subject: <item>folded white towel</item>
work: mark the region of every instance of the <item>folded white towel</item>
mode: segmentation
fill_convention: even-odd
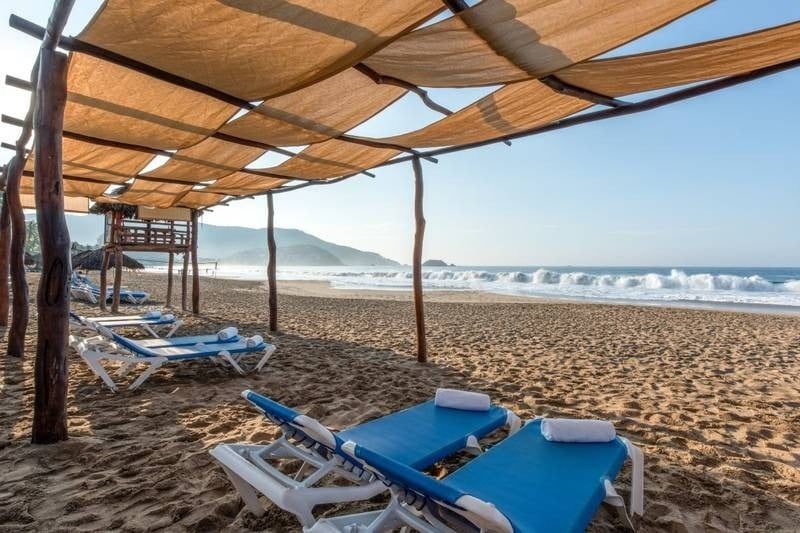
[[[261,345],[264,341],[263,337],[259,335],[255,335],[255,336],[247,338],[246,343],[247,348],[252,348]]]
[[[437,388],[435,396],[435,406],[472,411],[485,411],[489,410],[491,403],[490,397],[486,394],[474,392],[443,388]]]
[[[166,314],[161,317],[162,321],[167,322],[174,321],[175,319],[175,315],[173,314]]]
[[[162,314],[160,311],[155,310],[153,311],[149,311],[143,314],[143,318],[148,319],[156,319],[161,318]]]
[[[545,439],[549,441],[560,442],[580,442],[584,443],[603,442],[609,442],[615,439],[616,435],[614,426],[611,422],[604,420],[555,419],[544,419],[541,424],[541,432]]]
[[[218,332],[218,336],[219,340],[225,341],[238,336],[238,329],[235,327],[226,327]]]

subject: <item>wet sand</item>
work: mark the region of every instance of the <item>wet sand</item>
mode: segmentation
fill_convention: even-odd
[[[5,342],[0,345],[0,531],[297,531],[293,516],[274,508],[259,519],[247,512],[207,449],[220,442],[265,442],[279,434],[238,396],[247,387],[271,396],[336,428],[364,421],[429,398],[438,385],[481,391],[526,419],[538,415],[609,418],[622,434],[644,449],[646,460],[645,516],[639,531],[799,531],[800,519],[800,318],[794,316],[668,308],[550,302],[474,293],[430,293],[426,309],[431,361],[423,366],[414,361],[414,322],[409,293],[331,290],[323,283],[280,283],[280,333],[271,338],[278,348],[263,373],[241,377],[207,361],[165,366],[137,391],[112,394],[74,353],[70,355],[69,441],[55,446],[28,445],[32,411],[32,361],[36,332],[35,312],[28,335],[29,358],[21,362],[5,358]],[[266,333],[266,300],[263,282],[203,279],[203,314],[197,317],[177,312],[186,322],[178,334],[210,332],[235,323],[244,334]],[[164,303],[165,279],[162,275],[125,273],[125,285],[152,290],[158,309]],[[609,531],[620,525],[613,512],[601,508],[589,531]],[[75,310],[88,315],[99,314],[95,307],[76,303]],[[627,495],[628,469],[624,469],[619,485]]]

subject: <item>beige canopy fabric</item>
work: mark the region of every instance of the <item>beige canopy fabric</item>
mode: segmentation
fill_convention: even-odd
[[[282,175],[314,180],[323,180],[360,172],[390,159],[400,153],[397,149],[376,148],[350,143],[336,139],[332,139],[312,145],[280,165],[264,170]]]
[[[699,81],[740,74],[800,58],[800,21],[731,38],[666,50],[615,58],[591,61],[573,66],[558,73],[559,78],[572,84],[609,96],[617,96],[681,85]]]
[[[88,182],[69,179],[63,179],[63,189],[65,197],[94,197],[102,195],[109,186],[109,184],[95,183]],[[34,188],[34,178],[29,176],[23,176],[20,182],[20,193],[23,194],[33,195],[35,191]]]
[[[371,56],[365,63],[381,74],[390,75],[421,86],[438,87],[466,87],[506,83],[543,76],[603,53],[662,26],[681,16],[706,4],[712,0],[485,0],[456,16],[410,33]]]
[[[65,196],[64,201],[64,208],[65,212],[78,213],[84,214],[89,212],[89,198],[83,197]],[[20,198],[23,209],[36,209],[35,200],[35,196],[32,194],[20,194]]]
[[[539,81],[533,80],[505,86],[456,113],[417,131],[379,140],[414,148],[457,145],[497,138],[544,125],[587,108],[593,104],[584,100],[557,93]]]
[[[146,176],[179,180],[196,183],[216,179],[239,170],[262,155],[266,150],[233,143],[215,138],[208,138],[189,148],[178,151],[163,165],[145,174]]]
[[[200,191],[194,191],[194,190],[185,194],[177,203],[177,205],[194,209],[203,208],[211,205],[215,205],[223,201],[227,196],[223,194],[217,194],[208,192],[204,190]]]
[[[263,99],[292,91],[328,77],[357,63],[391,41],[444,9],[441,0],[227,0],[108,0],[79,38],[90,43],[250,101]]]
[[[290,180],[266,177],[242,171],[234,173],[219,179],[213,184],[205,188],[204,191],[227,195],[244,196],[269,190],[276,188],[288,182]]]
[[[140,179],[136,179],[128,190],[121,194],[117,199],[119,202],[128,204],[162,208],[170,207],[176,204],[187,193],[192,189],[193,185],[189,183],[185,185],[159,182]]]
[[[371,79],[354,69],[348,69],[316,84],[283,96],[271,99],[263,103],[254,111],[232,121],[221,128],[223,133],[276,146],[296,146],[310,144],[340,135],[371,117],[405,94],[406,90],[390,85],[378,85]]]
[[[68,100],[64,117],[64,130],[108,140],[167,150],[191,146],[212,134],[237,112],[238,108],[208,96],[164,82],[129,69],[98,59],[74,52],[70,58],[68,74]]]
[[[154,156],[150,154],[131,150],[102,146],[64,137],[62,141],[62,170],[64,175],[71,176],[85,177],[115,183],[122,183],[134,176],[150,162]],[[34,156],[30,155],[26,162],[25,170],[34,171]]]

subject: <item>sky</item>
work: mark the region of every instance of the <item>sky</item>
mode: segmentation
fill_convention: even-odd
[[[656,110],[565,129],[503,144],[440,157],[438,165],[424,161],[426,226],[424,256],[462,265],[799,266],[800,262],[800,112],[795,99],[800,92],[800,68]],[[413,176],[409,163],[375,170],[376,177],[358,176],[333,185],[315,186],[275,196],[275,220],[278,227],[297,228],[327,240],[374,252],[409,264],[413,245]],[[648,51],[734,35],[800,19],[800,3],[795,0],[720,0],[639,40],[605,55],[609,56]],[[408,95],[395,106],[352,131],[356,134],[383,136],[413,130],[440,117]],[[28,78],[39,43],[5,26],[0,29],[0,74]],[[266,200],[262,198],[238,201],[205,214],[201,223],[261,227],[266,226]],[[12,12],[44,26],[53,3],[49,0],[0,1],[0,16],[4,22]],[[457,109],[490,92],[492,88],[430,91],[435,100]],[[27,109],[28,94],[5,86],[0,89],[0,111],[21,118]],[[98,0],[77,0],[65,34],[77,34],[102,2]],[[0,124],[0,140],[14,143],[18,129]],[[255,168],[278,163],[283,159],[271,154],[256,162]],[[10,159],[12,152],[0,149],[0,163]],[[636,101],[654,94],[631,97]]]

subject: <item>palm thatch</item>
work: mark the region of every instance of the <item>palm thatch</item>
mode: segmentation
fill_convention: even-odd
[[[133,205],[118,203],[114,203],[96,202],[90,207],[89,212],[93,214],[98,214],[103,215],[108,212],[121,212],[123,217],[129,219],[135,218],[137,213],[137,207]],[[122,193],[128,186],[124,184],[123,186],[114,191],[113,194],[117,195]]]
[[[101,270],[102,266],[103,252],[102,248],[95,250],[90,250],[78,253],[72,257],[72,268],[76,270]],[[123,254],[123,268],[139,270],[145,268],[143,264],[127,255]],[[113,268],[115,263],[115,254],[112,251],[109,262],[109,268]]]

